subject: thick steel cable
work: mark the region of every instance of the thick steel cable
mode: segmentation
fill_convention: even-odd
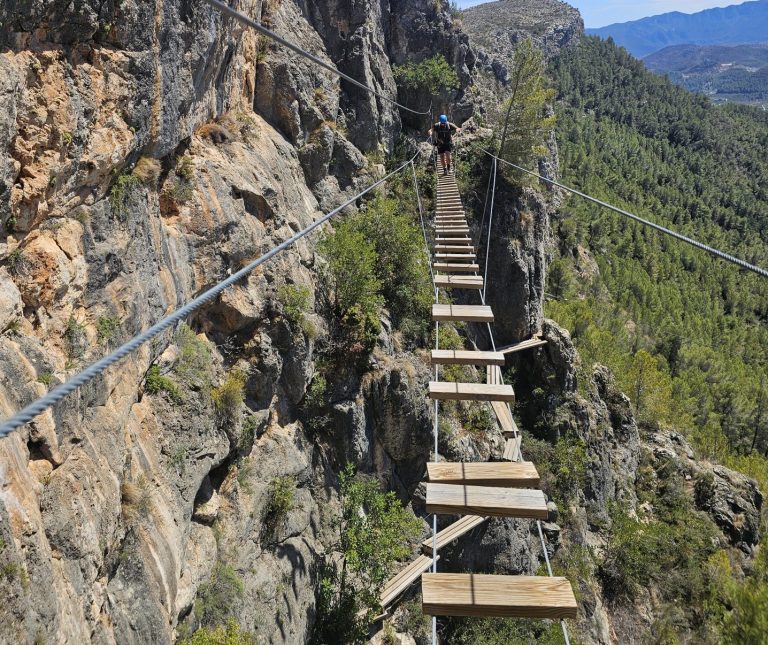
[[[212,7],[227,15],[296,53],[308,59],[335,75],[383,100],[411,113],[422,116],[429,114],[429,110],[425,112],[416,111],[373,89],[363,83],[344,73],[315,55],[293,43],[283,38],[264,26],[227,5],[219,0],[202,0]]]
[[[231,276],[208,290],[156,324],[127,342],[110,354],[96,362],[63,384],[53,389],[46,395],[27,406],[0,425],[0,439],[24,425],[99,375],[114,364],[215,298],[226,289],[231,286],[279,253],[288,248],[353,203],[407,167],[421,153],[417,153],[412,159],[328,213]]]
[[[498,161],[529,175],[537,178],[549,184],[560,188],[598,205],[660,232],[724,260],[764,277],[768,278],[768,270],[762,268],[749,263],[741,259],[663,226],[650,221],[623,209],[586,194],[574,188],[565,185],[495,156],[490,152],[482,148],[478,148],[483,152]]]

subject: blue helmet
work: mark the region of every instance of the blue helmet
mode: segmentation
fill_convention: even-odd
[[[447,115],[443,114],[441,114],[439,118],[440,122],[443,123],[447,123],[448,121],[448,119]]]

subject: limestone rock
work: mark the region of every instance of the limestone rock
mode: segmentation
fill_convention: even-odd
[[[22,314],[22,308],[23,304],[20,292],[4,268],[0,269],[0,331],[4,331],[10,326],[18,321]]]

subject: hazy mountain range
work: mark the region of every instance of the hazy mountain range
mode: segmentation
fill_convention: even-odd
[[[588,29],[587,33],[605,38],[612,37],[616,43],[624,47],[637,57],[642,58],[669,46],[676,45],[718,45],[768,42],[768,0],[759,0],[727,7],[710,9],[692,14],[673,12],[624,23],[618,23],[595,29]]]

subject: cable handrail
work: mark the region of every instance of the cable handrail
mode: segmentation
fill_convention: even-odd
[[[396,169],[331,211],[235,273],[231,276],[215,285],[145,331],[135,336],[108,355],[97,361],[66,382],[56,387],[47,394],[28,405],[5,421],[0,426],[0,439],[24,425],[56,404],[80,387],[91,381],[111,366],[215,298],[225,290],[251,273],[257,268],[313,231],[359,199],[410,165],[422,152],[417,152],[414,156]]]
[[[476,147],[481,151],[495,160],[547,183],[567,191],[584,199],[635,221],[717,257],[737,265],[743,269],[751,271],[763,277],[768,278],[768,270],[749,263],[737,257],[705,244],[678,232],[643,218],[626,210],[589,195],[569,186],[543,176],[537,173],[500,158],[482,147]]]
[[[296,53],[310,60],[324,69],[379,98],[415,115],[423,116],[429,114],[431,109],[423,112],[418,111],[401,104],[396,100],[389,97],[342,72],[317,56],[280,36],[271,30],[219,0],[203,0],[210,6],[227,15]]]

